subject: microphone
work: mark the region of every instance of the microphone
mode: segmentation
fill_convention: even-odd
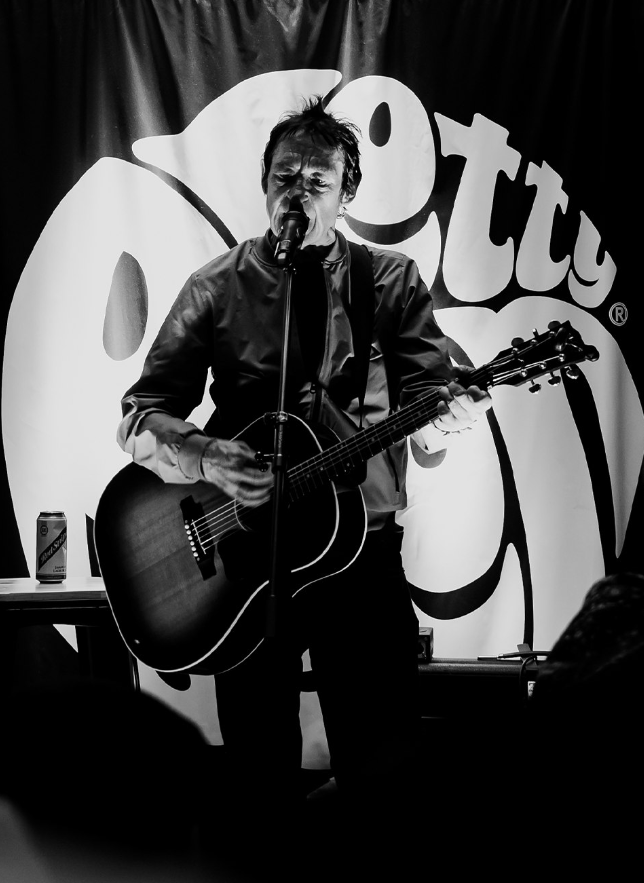
[[[296,197],[292,197],[289,204],[289,209],[284,215],[274,256],[280,266],[285,267],[292,262],[296,251],[299,248],[309,224],[309,220],[303,209],[300,199]]]

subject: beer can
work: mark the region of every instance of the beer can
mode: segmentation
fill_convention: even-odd
[[[44,511],[39,514],[37,521],[36,554],[37,561],[36,568],[36,579],[42,583],[58,583],[66,579],[67,561],[67,520],[63,511]]]

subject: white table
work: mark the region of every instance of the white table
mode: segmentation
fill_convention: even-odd
[[[16,629],[29,625],[50,624],[72,625],[76,627],[81,674],[113,678],[117,681],[126,678],[131,687],[139,688],[137,664],[118,635],[102,579],[97,577],[69,577],[61,583],[43,584],[32,578],[0,579],[0,664],[5,673],[12,671],[15,649]]]

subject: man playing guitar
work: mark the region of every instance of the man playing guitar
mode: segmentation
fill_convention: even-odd
[[[125,395],[118,442],[134,459],[168,483],[185,486],[206,482],[231,500],[231,513],[259,511],[270,497],[274,479],[257,456],[257,433],[243,433],[248,424],[275,410],[279,380],[284,274],[276,255],[286,212],[295,205],[306,215],[307,228],[294,262],[292,339],[286,410],[322,438],[327,429],[341,442],[369,429],[432,389],[439,392],[434,418],[409,433],[412,453],[422,466],[440,466],[452,434],[469,428],[492,403],[488,392],[467,382],[467,369],[454,373],[445,338],[435,321],[430,294],[414,262],[401,253],[349,244],[335,225],[355,195],[361,179],[357,127],[326,112],[321,99],[314,98],[299,112],[284,116],[273,129],[264,154],[262,182],[269,222],[267,234],[241,243],[194,273],[182,289],[146,359],[142,376]],[[225,746],[238,767],[240,794],[252,792],[253,812],[273,807],[277,794],[297,805],[301,754],[299,703],[302,651],[309,648],[329,746],[332,768],[339,790],[352,805],[396,812],[415,788],[419,717],[416,709],[418,623],[410,600],[400,555],[402,532],[394,517],[405,505],[406,440],[403,436],[368,459],[366,472],[344,482],[338,478],[330,509],[341,514],[319,551],[311,553],[316,566],[344,530],[357,536],[352,552],[337,554],[328,576],[321,568],[297,596],[276,653],[268,641],[215,671],[219,719]],[[186,421],[201,399],[208,372],[212,377],[213,418],[204,430]],[[292,533],[286,543],[293,555],[316,529],[317,505],[312,502],[308,527],[300,516],[291,519]],[[229,555],[222,568],[228,576],[247,563],[253,574],[268,545],[259,543],[257,554]],[[367,284],[355,274],[360,255],[368,263]],[[221,643],[244,625],[234,615]],[[359,501],[342,523],[345,500]],[[165,670],[191,669],[174,661]],[[366,289],[364,313],[357,289]],[[367,342],[362,359],[361,334]],[[293,568],[306,575],[306,565]]]

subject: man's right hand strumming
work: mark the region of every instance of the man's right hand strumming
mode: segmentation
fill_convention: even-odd
[[[213,484],[239,502],[249,506],[257,506],[267,501],[270,495],[274,480],[271,472],[260,471],[254,452],[244,441],[213,438],[205,448],[201,464],[205,480]]]

